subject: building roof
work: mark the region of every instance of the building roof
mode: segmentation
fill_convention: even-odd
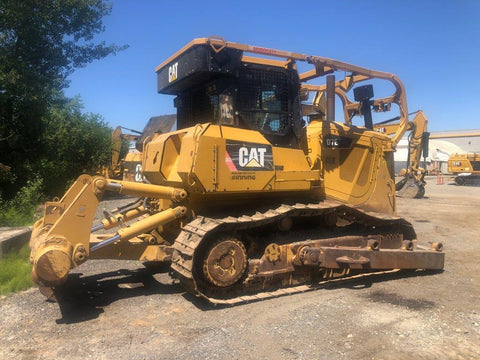
[[[480,129],[472,129],[468,130],[453,130],[441,131],[431,132],[430,137],[430,139],[454,138],[475,137],[480,137]]]

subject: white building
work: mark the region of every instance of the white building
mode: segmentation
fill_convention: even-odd
[[[430,171],[435,171],[439,170],[443,173],[448,173],[447,165],[448,159],[450,155],[455,153],[480,152],[480,130],[459,130],[457,131],[451,131],[433,132],[430,134],[429,149],[428,155],[425,160],[422,155],[420,166],[425,168]],[[402,138],[399,143],[395,155],[395,171],[396,173],[407,166],[408,150],[408,138]]]

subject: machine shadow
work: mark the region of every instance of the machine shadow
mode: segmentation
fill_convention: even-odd
[[[341,288],[344,288],[352,290],[359,290],[372,287],[376,283],[389,282],[408,278],[428,276],[439,274],[444,272],[444,270],[407,270],[395,270],[383,273],[378,273],[366,274],[362,277],[349,279],[349,278],[325,284],[320,288],[327,290],[333,290]]]
[[[122,269],[115,271],[83,277],[79,273],[71,274],[66,284],[59,288],[55,292],[62,316],[62,318],[55,321],[59,324],[72,324],[91,320],[96,318],[104,312],[103,308],[118,300],[151,295],[174,294],[180,294],[201,311],[207,311],[218,310],[234,306],[243,306],[257,301],[251,301],[234,305],[212,304],[206,300],[185,292],[181,285],[177,283],[163,283],[154,278],[155,272],[146,268],[133,270]],[[376,283],[398,280],[413,277],[428,276],[440,273],[444,270],[429,270],[415,271],[401,270],[392,272],[377,274],[379,273],[366,274],[360,277],[340,279],[324,284],[312,286],[312,290],[316,291],[342,289],[360,290],[372,287]]]
[[[54,293],[60,308],[62,318],[55,320],[59,324],[69,324],[82,322],[94,319],[104,312],[103,308],[116,301],[141,296],[182,293],[184,290],[179,284],[173,283],[164,283],[157,280],[154,276],[157,273],[145,267],[140,269],[132,270],[122,269],[115,271],[88,276],[84,276],[80,273],[70,274],[67,282],[60,287],[55,289]]]

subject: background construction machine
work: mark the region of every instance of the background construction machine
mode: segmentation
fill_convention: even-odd
[[[110,165],[103,168],[102,174],[105,178],[138,182],[143,182],[142,167],[142,154],[144,143],[149,141],[154,138],[157,134],[169,132],[175,124],[176,119],[176,115],[166,115],[151,117],[142,132],[118,126],[115,129],[112,133],[112,140],[111,144],[112,152],[112,156]],[[122,158],[122,146],[125,140],[128,143],[135,142],[135,147],[134,151],[129,150]],[[130,131],[130,133],[123,133],[121,129]]]
[[[463,154],[453,154],[449,156],[448,163],[448,171],[455,175],[455,181],[457,185],[480,185],[480,153],[465,153]]]
[[[172,272],[187,290],[214,303],[231,304],[313,289],[317,283],[336,277],[392,269],[443,269],[444,257],[441,244],[422,245],[417,239],[412,225],[396,215],[393,157],[394,146],[409,127],[406,97],[402,82],[394,75],[326,58],[229,42],[217,37],[194,40],[156,68],[159,92],[176,96],[174,102],[177,109],[177,130],[155,136],[143,148],[142,166],[146,184],[81,175],[60,201],[46,203],[44,217],[35,224],[30,244],[34,278],[44,292],[60,292],[70,270],[89,259],[112,258],[170,263]],[[140,198],[130,206],[91,227],[99,202],[107,190]],[[398,104],[400,121],[396,133],[391,137],[373,130],[372,111],[389,111],[392,103]],[[374,98],[372,84],[353,88],[355,84],[372,79],[381,79],[392,83],[396,91],[388,97]],[[335,93],[341,97],[349,121],[354,115],[364,117],[364,126],[353,126],[350,121],[336,123],[333,109]],[[314,115],[316,104],[301,104],[309,99],[308,92],[323,93],[326,99],[325,120]],[[299,74],[296,62],[302,62],[310,66],[310,70]],[[326,84],[306,83],[326,76]],[[95,234],[100,230],[115,229],[112,234]],[[345,75],[341,80],[335,81],[335,72]],[[353,102],[346,95],[353,89]]]
[[[102,174],[105,178],[122,180],[135,181],[135,177],[128,176],[129,170],[133,168],[134,172],[137,167],[137,164],[140,165],[140,172],[141,170],[141,157],[136,153],[132,153],[128,152],[128,149],[124,149],[124,142],[137,141],[142,133],[138,131],[117,126],[112,133],[111,148],[112,155],[109,166],[104,166],[102,170]],[[121,129],[129,131],[133,133],[123,133]],[[122,156],[122,152],[126,152],[125,156]]]
[[[424,158],[428,156],[429,134],[427,127],[428,121],[423,111],[420,110],[408,115],[415,114],[414,118],[407,123],[408,142],[407,168],[403,169],[397,174],[403,178],[396,183],[396,187],[397,195],[409,198],[422,198],[425,193],[425,188],[426,182],[423,180],[426,174],[426,170],[420,166],[422,154]],[[374,130],[390,135],[394,135],[397,132],[400,125],[398,116],[394,118],[374,124]]]

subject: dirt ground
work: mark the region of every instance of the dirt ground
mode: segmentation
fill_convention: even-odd
[[[151,275],[139,262],[91,261],[78,268],[69,280],[74,292],[71,300],[60,304],[47,302],[36,288],[0,299],[0,359],[85,359],[302,359],[480,359],[480,187],[460,187],[448,182],[438,186],[433,178],[428,181],[425,198],[417,200],[398,199],[398,214],[413,223],[421,244],[437,241],[443,242],[446,253],[445,271],[441,273],[411,274],[397,273],[333,285],[321,290],[232,307],[211,307],[187,294],[165,274]]]

